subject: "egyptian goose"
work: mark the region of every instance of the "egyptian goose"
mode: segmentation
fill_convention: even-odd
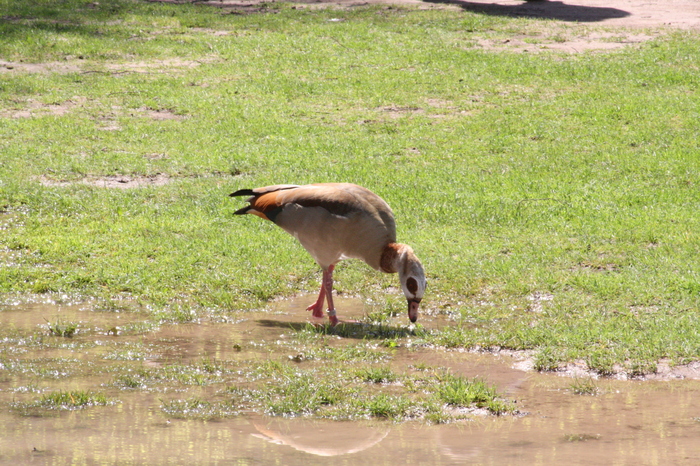
[[[317,318],[323,318],[324,299],[328,304],[328,314],[331,325],[335,326],[338,322],[332,296],[334,266],[342,259],[359,258],[375,269],[388,273],[398,273],[402,289],[408,301],[408,315],[411,322],[416,322],[418,315],[418,309],[426,287],[426,280],[422,264],[408,245],[397,243],[393,212],[385,201],[367,189],[350,183],[322,183],[307,185],[280,185],[238,190],[229,196],[248,196],[249,205],[236,211],[237,215],[252,214],[271,221],[295,237],[323,269],[323,278],[317,301],[307,308]]]

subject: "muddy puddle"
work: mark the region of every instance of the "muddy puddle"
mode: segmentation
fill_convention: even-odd
[[[276,358],[283,360],[297,353],[298,333],[309,319],[305,307],[308,297],[278,303],[265,312],[240,313],[225,319],[182,324],[166,324],[149,321],[148,315],[136,312],[94,311],[92,303],[69,305],[41,304],[0,306],[0,464],[227,464],[244,465],[267,464],[302,465],[328,464],[419,465],[477,464],[482,465],[623,464],[658,465],[700,463],[700,380],[650,381],[584,380],[518,370],[518,359],[508,355],[477,354],[428,348],[399,348],[381,363],[398,372],[418,367],[441,367],[460,375],[484,378],[517,404],[521,416],[477,416],[452,424],[430,425],[421,421],[334,421],[266,416],[251,411],[199,420],[173,415],[162,407],[173,400],[215,399],[225,386],[241,374],[243,365]],[[78,408],[35,411],[26,408],[48,392],[79,390],[103,393],[108,401]],[[70,338],[52,335],[47,324],[59,320],[77,323],[78,331]],[[346,319],[360,319],[363,314],[361,301],[338,300]],[[324,345],[364,340],[352,334],[346,337],[328,336]],[[425,326],[449,325],[436,318],[426,318]],[[404,315],[395,320],[403,326]]]

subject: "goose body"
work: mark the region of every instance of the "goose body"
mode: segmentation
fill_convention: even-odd
[[[307,185],[277,185],[236,191],[229,196],[248,196],[248,205],[238,210],[235,214],[252,214],[273,222],[296,238],[323,269],[323,280],[318,300],[308,308],[315,317],[322,317],[324,301],[328,301],[328,315],[333,326],[338,322],[332,300],[332,275],[335,265],[341,260],[351,258],[361,259],[373,268],[389,273],[398,273],[403,290],[408,302],[409,319],[413,322],[417,320],[418,308],[426,286],[426,282],[422,265],[409,246],[396,242],[396,230],[393,212],[385,201],[366,188],[348,183],[324,183]]]

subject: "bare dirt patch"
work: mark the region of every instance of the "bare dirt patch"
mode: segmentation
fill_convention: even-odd
[[[87,99],[81,96],[75,96],[63,102],[49,103],[45,103],[32,99],[28,99],[21,108],[9,109],[4,109],[0,110],[0,118],[28,118],[47,115],[62,116],[68,113],[75,108],[84,105]]]
[[[76,73],[81,71],[81,67],[78,61],[35,63],[31,63],[4,61],[0,60],[0,73],[13,72],[38,73],[62,73],[60,74]]]
[[[549,19],[558,21],[576,23],[598,23],[611,26],[630,28],[651,28],[668,26],[676,28],[695,29],[700,27],[700,3],[693,0],[619,0],[615,2],[604,0],[531,1],[513,0],[482,0],[478,2],[462,0],[430,0],[436,3],[444,3],[458,6],[463,9],[490,15]]]
[[[169,110],[165,109],[154,109],[144,108],[140,110],[146,115],[150,118],[154,120],[181,120],[186,117]]]
[[[119,175],[99,177],[87,177],[77,182],[57,180],[44,176],[40,177],[39,181],[42,185],[52,187],[63,187],[73,185],[78,183],[93,186],[104,188],[111,188],[124,189],[154,186],[162,186],[167,184],[172,181],[172,178],[164,174],[154,174],[156,175],[136,176]]]
[[[168,176],[163,174],[155,174],[157,175],[143,176],[109,176],[92,179],[87,179],[83,181],[85,184],[107,188],[118,188],[123,189],[150,186],[162,186],[169,183],[172,179]]]
[[[553,373],[566,377],[577,378],[587,378],[592,379],[607,378],[617,380],[640,380],[655,381],[686,380],[700,380],[700,361],[692,362],[688,364],[675,365],[669,360],[665,359],[657,362],[655,372],[636,373],[631,372],[627,369],[619,365],[614,365],[612,369],[612,373],[602,376],[597,372],[590,369],[584,361],[575,361],[567,364]],[[528,366],[517,366],[524,370],[528,370]]]
[[[34,99],[18,100],[14,102],[14,108],[0,109],[0,119],[5,118],[13,119],[34,118],[49,116],[61,117],[76,111],[90,110],[91,104],[84,96],[74,96],[62,102],[45,103]],[[184,115],[173,110],[164,108],[141,107],[128,109],[121,106],[113,105],[109,111],[103,112],[97,116],[93,117],[97,125],[97,129],[104,131],[118,131],[122,129],[119,123],[119,118],[145,118],[156,121],[181,121],[187,119],[189,115]]]
[[[106,69],[111,72],[120,73],[128,72],[137,73],[147,73],[153,71],[158,71],[163,70],[172,71],[196,68],[203,64],[212,63],[215,59],[212,57],[203,57],[202,59],[196,60],[183,60],[178,58],[153,61],[139,61],[119,63],[113,63],[106,65]]]
[[[517,36],[506,39],[477,39],[478,46],[487,50],[507,50],[517,52],[534,53],[546,51],[554,51],[570,53],[579,53],[589,51],[607,51],[637,45],[657,37],[660,34],[635,34],[631,33],[621,34],[617,32],[582,31],[568,31],[558,34],[544,33],[534,37],[530,36]]]
[[[144,74],[152,72],[167,71],[171,73],[176,71],[192,69],[204,64],[215,62],[215,57],[205,56],[198,60],[185,60],[177,58],[151,61],[127,61],[115,63],[108,63],[98,68],[87,68],[94,65],[86,64],[82,57],[66,56],[64,61],[59,61],[40,63],[15,62],[0,60],[0,74],[14,72],[43,74],[48,73],[66,74],[77,73],[83,74],[94,73],[114,74],[135,73],[140,73]],[[214,35],[224,35],[215,32]]]
[[[109,111],[104,113],[96,118],[98,125],[98,129],[104,131],[118,131],[123,128],[119,124],[119,119],[124,117],[135,118],[148,118],[157,121],[180,121],[189,117],[186,115],[180,114],[168,109],[158,109],[147,107],[140,107],[136,109],[126,109],[121,106],[113,105]]]
[[[563,377],[577,379],[588,379],[595,380],[604,379],[624,381],[628,380],[649,381],[694,380],[700,380],[700,361],[696,361],[686,364],[673,364],[669,359],[662,359],[656,363],[656,369],[652,372],[637,373],[618,364],[613,365],[610,373],[602,374],[595,370],[590,368],[584,360],[578,360],[563,364],[558,369],[551,371],[538,371],[543,374],[553,374]],[[535,361],[532,351],[517,351],[496,349],[481,352],[510,357],[512,361],[511,368],[525,372],[538,372],[535,368]]]
[[[97,176],[91,175],[75,180],[69,180],[57,178],[45,175],[38,177],[37,181],[44,186],[51,187],[67,187],[75,185],[85,185],[113,189],[126,189],[148,187],[156,187],[163,186],[178,180],[205,178],[223,178],[231,176],[238,176],[242,173],[234,171],[227,173],[215,171],[216,172],[194,175],[170,175],[162,173],[158,173],[150,175],[117,175]],[[159,153],[151,153],[142,155],[146,158],[151,159],[168,159],[167,154]]]

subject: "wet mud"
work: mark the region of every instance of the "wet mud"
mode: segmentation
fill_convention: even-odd
[[[211,420],[174,418],[162,409],[163,400],[203,396],[217,389],[205,384],[173,385],[161,382],[130,389],[113,384],[120,370],[201,361],[262,360],[270,357],[271,348],[286,354],[294,350],[284,344],[295,327],[308,321],[304,298],[281,302],[265,312],[238,313],[226,321],[167,324],[150,322],[146,313],[95,311],[92,303],[71,305],[39,304],[0,306],[0,464],[271,464],[302,465],[327,464],[331,456],[335,464],[416,465],[481,464],[485,465],[614,464],[698,464],[700,457],[700,381],[687,379],[657,381],[585,380],[521,370],[520,358],[507,354],[491,354],[449,351],[433,348],[398,349],[386,364],[399,371],[411,367],[443,367],[458,375],[482,377],[518,404],[519,416],[476,415],[463,422],[434,426],[420,421],[397,423],[386,421],[333,421],[265,416],[249,413]],[[35,399],[44,392],[85,389],[103,391],[112,402],[102,406],[37,414],[13,409],[14,404]],[[76,334],[70,338],[51,336],[47,325],[60,319],[78,323]],[[364,314],[360,300],[339,300],[348,319],[359,319]],[[447,325],[437,318],[426,318],[425,326]],[[346,338],[334,337],[340,345]]]

